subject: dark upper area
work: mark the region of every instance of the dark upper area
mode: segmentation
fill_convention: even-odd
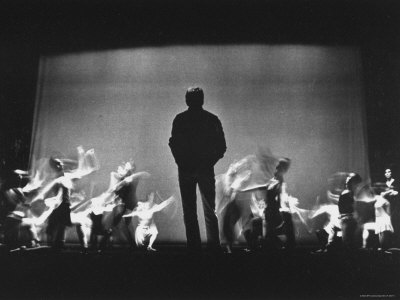
[[[201,1],[191,1],[171,0],[167,1],[83,0],[59,0],[17,1],[6,0],[0,13],[1,35],[10,43],[28,43],[31,48],[41,52],[56,52],[149,45],[216,43],[285,43],[348,45],[387,44],[391,46],[398,46],[398,37],[400,33],[399,18],[400,13],[398,1],[361,1],[303,0],[291,1],[287,0],[253,1],[244,0],[218,1],[205,0]]]

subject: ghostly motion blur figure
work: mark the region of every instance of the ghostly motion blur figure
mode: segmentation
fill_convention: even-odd
[[[393,235],[393,246],[400,249],[400,204],[399,185],[398,181],[393,178],[392,169],[386,169],[385,172],[386,186],[387,186],[386,190],[384,194],[384,198],[388,200],[390,204],[391,220],[392,225],[394,230]]]
[[[154,204],[154,193],[150,193],[148,196],[147,201],[138,202],[137,206],[132,212],[122,217],[127,218],[138,216],[138,225],[135,231],[135,242],[138,247],[143,247],[147,241],[147,251],[157,251],[153,248],[153,244],[157,238],[158,232],[155,222],[153,217],[155,213],[160,211],[170,204],[174,201],[174,197],[170,197],[170,198],[164,201],[159,204]]]
[[[339,198],[338,205],[341,223],[342,237],[343,244],[347,250],[355,249],[355,235],[357,228],[357,222],[354,216],[354,205],[355,201],[356,193],[362,181],[361,175],[354,173],[350,173],[346,181],[346,190],[343,191]]]
[[[48,222],[46,230],[48,242],[54,250],[59,251],[64,247],[65,239],[65,234],[66,228],[72,226],[71,215],[71,205],[70,198],[71,192],[74,188],[75,182],[83,177],[88,175],[98,169],[98,164],[96,163],[92,166],[85,164],[85,152],[82,146],[77,147],[79,158],[78,168],[70,172],[65,172],[64,164],[60,159],[50,158],[49,163],[55,174],[55,179],[46,185],[32,201],[31,204],[39,200],[45,199],[47,194],[56,194],[57,196],[53,198],[56,203],[52,204],[48,202],[46,205],[50,207],[52,211],[48,218]],[[95,158],[94,150],[92,149],[87,151],[88,157]],[[83,232],[77,234],[82,236],[79,238],[83,238]],[[82,246],[86,247],[86,242],[84,242]]]
[[[286,236],[285,248],[291,250],[295,247],[295,239],[293,222],[290,211],[294,205],[289,203],[289,198],[286,192],[286,185],[283,177],[289,169],[291,162],[291,160],[287,158],[280,158],[273,177],[267,184],[266,199],[266,207],[264,211],[266,226],[265,241],[267,248],[271,249],[280,247],[279,244],[278,234],[281,230]]]
[[[188,250],[193,251],[201,251],[201,241],[196,206],[196,185],[199,186],[203,204],[206,228],[207,240],[208,247],[216,249],[220,247],[218,223],[217,217],[215,213],[215,181],[214,166],[223,156],[226,150],[226,144],[223,129],[220,121],[218,117],[207,111],[202,108],[204,101],[204,94],[202,89],[197,87],[187,89],[185,98],[189,109],[176,116],[173,122],[172,132],[169,144],[173,155],[178,166],[179,182],[183,207],[184,221],[186,232]]]

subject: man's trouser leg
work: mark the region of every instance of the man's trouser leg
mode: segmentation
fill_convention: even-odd
[[[192,173],[179,170],[179,182],[181,194],[183,210],[185,229],[186,229],[187,245],[188,249],[192,251],[201,251],[201,242],[199,226],[197,216],[196,191],[196,176]]]
[[[208,168],[210,169],[200,171],[198,175],[198,182],[201,195],[202,199],[205,220],[207,239],[207,243],[208,247],[216,249],[220,247],[218,220],[215,211],[215,176],[213,168]]]

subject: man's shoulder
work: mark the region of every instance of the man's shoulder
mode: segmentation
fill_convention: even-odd
[[[212,119],[218,119],[218,116],[206,110],[203,110],[203,113],[208,117]]]
[[[188,119],[187,112],[188,111],[184,111],[182,112],[177,114],[174,119],[174,123],[180,123],[185,120]]]
[[[176,120],[180,120],[190,118],[188,119],[192,118],[193,114],[190,110],[187,110],[177,114],[175,118]],[[200,113],[200,115],[201,115],[205,118],[216,120],[219,120],[217,115],[214,114],[206,110],[202,109]],[[198,112],[194,113],[197,114],[198,116]]]
[[[216,124],[220,122],[218,116],[208,111],[203,109],[201,112],[201,118],[204,122],[205,121],[210,124]]]
[[[179,113],[175,116],[176,120],[178,118],[181,118],[185,116],[186,114],[187,116],[187,111],[182,111],[184,112]]]

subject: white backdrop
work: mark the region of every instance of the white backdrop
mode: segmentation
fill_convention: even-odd
[[[168,146],[172,121],[176,114],[186,109],[184,98],[186,87],[200,85],[205,91],[205,108],[219,116],[224,128],[228,149],[226,155],[216,166],[216,174],[224,172],[232,161],[254,153],[258,144],[269,147],[275,155],[290,157],[293,162],[287,178],[290,194],[298,197],[302,206],[311,206],[330,174],[339,171],[355,171],[368,178],[368,168],[365,132],[361,66],[359,51],[353,48],[291,45],[270,46],[266,45],[226,45],[222,46],[179,46],[114,50],[98,52],[72,53],[41,58],[32,147],[31,152],[32,160],[58,153],[67,157],[76,156],[75,146],[82,145],[87,149],[94,148],[101,163],[101,169],[89,179],[96,184],[95,196],[107,189],[110,173],[123,161],[133,158],[137,163],[138,169],[150,172],[153,178],[140,183],[138,194],[141,199],[151,190],[158,190],[164,198],[174,193],[179,193],[176,167]],[[181,241],[185,239],[180,203],[174,215],[161,213],[157,217],[161,241]],[[200,220],[203,227],[202,214]]]

